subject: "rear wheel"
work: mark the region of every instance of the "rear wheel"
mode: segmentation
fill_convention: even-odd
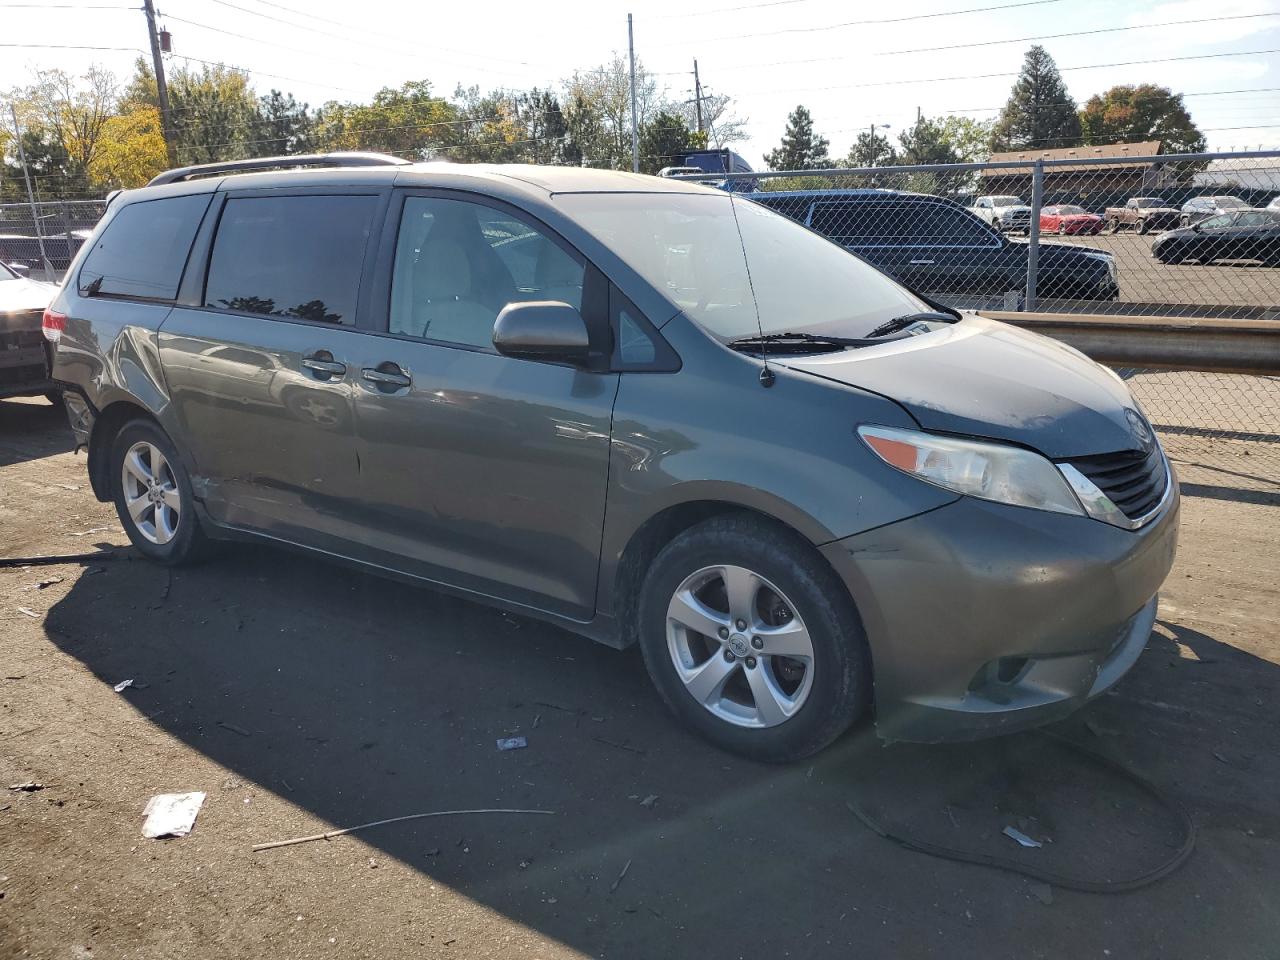
[[[648,671],[664,700],[685,723],[722,748],[756,760],[786,761],[804,758],[831,743],[865,711],[870,701],[870,660],[862,627],[844,586],[809,545],[781,524],[753,517],[735,516],[709,519],[677,536],[656,558],[643,587],[638,610],[641,648]]]
[[[134,420],[124,426],[113,443],[109,469],[118,516],[134,547],[147,558],[166,565],[175,565],[199,559],[206,552],[207,543],[196,518],[189,478],[170,439],[156,424],[146,420]]]
[[[1118,230],[1119,225],[1117,220],[1114,218],[1109,218],[1104,222],[1103,231],[1107,234],[1115,234]]]
[[[1139,219],[1136,224],[1136,230],[1138,234],[1143,235],[1147,234],[1149,229],[1148,223],[1146,219]]]

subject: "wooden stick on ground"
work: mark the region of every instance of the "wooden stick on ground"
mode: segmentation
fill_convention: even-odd
[[[373,827],[411,820],[444,816],[482,814],[509,814],[554,815],[555,811],[528,809],[471,809],[430,812],[403,816],[371,822],[351,827],[332,830],[317,834],[284,840],[255,844],[252,848],[253,852],[321,840],[327,840]]]

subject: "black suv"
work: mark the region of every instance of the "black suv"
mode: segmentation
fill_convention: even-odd
[[[943,197],[881,189],[855,189],[823,191],[757,192],[750,198],[823,234],[918,292],[944,299],[960,297],[993,297],[1026,290],[1029,242],[1007,238],[959,204]],[[1078,246],[1040,242],[1037,289],[1039,298],[1114,300],[1119,295],[1114,259],[1106,252]]]

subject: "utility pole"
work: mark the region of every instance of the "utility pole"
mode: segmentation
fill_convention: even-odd
[[[156,28],[155,13],[152,0],[143,0],[145,15],[147,20],[149,39],[157,88],[158,100],[162,123],[162,129],[167,151],[168,161],[171,166],[176,166],[175,140],[159,36]]]
[[[702,90],[700,84],[700,80],[697,60],[695,58],[693,62],[695,82],[695,97],[696,109],[697,131],[700,135],[703,131]]]
[[[22,136],[22,130],[17,117],[16,110],[11,103],[10,109],[17,145],[20,164],[22,169],[41,260],[46,281],[54,281],[52,266],[47,257],[38,207],[36,203],[26,159]]]
[[[639,159],[639,143],[637,109],[636,74],[633,32],[633,18],[629,12],[627,16],[628,32],[628,40],[630,68],[631,126],[632,156],[632,171],[638,173],[640,168]]]

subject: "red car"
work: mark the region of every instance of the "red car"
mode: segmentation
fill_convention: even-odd
[[[1055,205],[1042,208],[1040,216],[1040,231],[1045,232],[1055,232],[1061,235],[1097,234],[1101,232],[1104,222],[1103,217],[1089,213],[1079,206],[1071,205]]]

